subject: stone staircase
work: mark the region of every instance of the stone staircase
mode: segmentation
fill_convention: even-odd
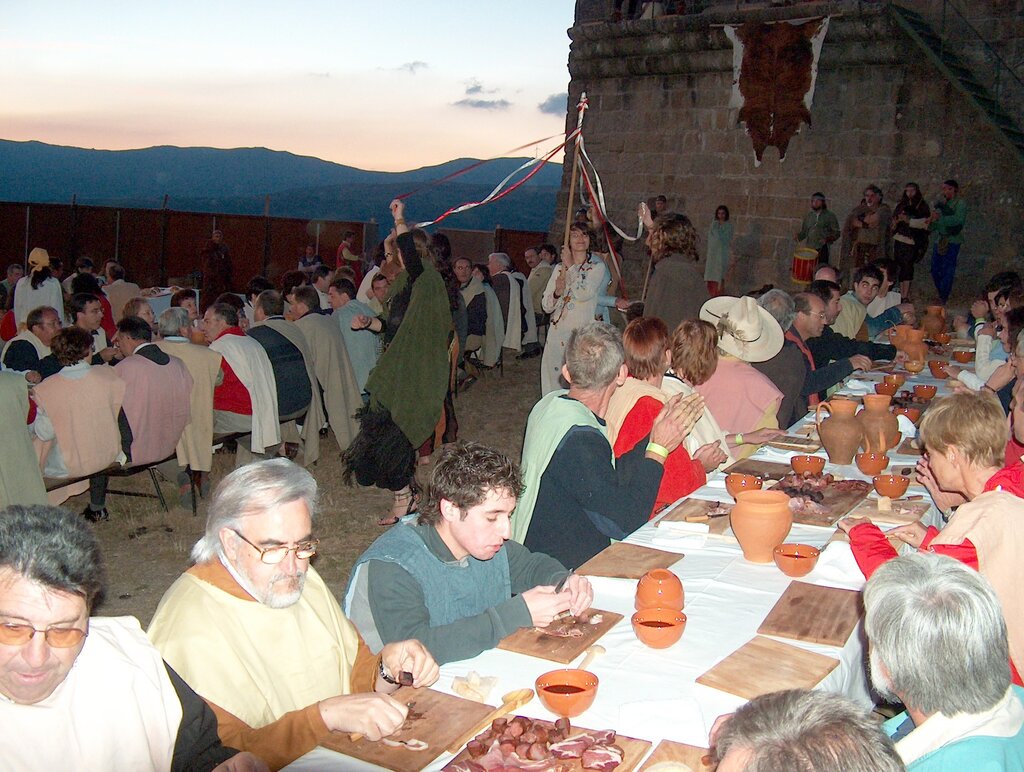
[[[909,7],[909,3],[890,3],[891,15],[900,28],[906,33],[949,81],[975,104],[985,119],[996,128],[1020,158],[1024,159],[1024,132],[1019,121],[1024,108],[1024,82],[970,23],[952,3],[943,1],[939,13],[926,16]]]

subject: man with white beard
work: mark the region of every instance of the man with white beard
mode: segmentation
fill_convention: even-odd
[[[219,735],[227,744],[260,756],[274,769],[280,769],[317,746],[334,732],[360,733],[373,742],[396,731],[406,719],[408,707],[389,696],[402,682],[421,688],[437,681],[438,665],[418,640],[399,641],[386,645],[375,658],[309,561],[319,548],[312,528],[318,505],[316,482],[308,472],[284,458],[245,465],[227,476],[215,489],[204,534],[192,550],[195,564],[166,591],[147,633],[170,665],[207,701],[217,718]]]

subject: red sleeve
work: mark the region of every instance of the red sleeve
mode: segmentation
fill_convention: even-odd
[[[939,531],[933,527],[929,527],[926,535],[921,545],[920,550],[951,557],[977,571],[979,567],[977,551],[972,542],[968,538],[958,545],[947,544],[931,545],[932,540],[938,535]]]
[[[9,341],[18,334],[18,330],[13,310],[10,310],[5,313],[0,321],[0,337],[4,341]]]
[[[690,493],[706,483],[706,475],[702,465],[691,457],[684,446],[681,445],[666,458],[662,479],[651,516],[664,505],[669,504]],[[625,419],[617,437],[613,451],[617,458],[632,450],[637,444],[648,436],[655,419],[662,409],[662,403],[651,397],[641,397]]]
[[[852,551],[856,561],[865,577],[869,578],[876,569],[884,563],[898,556],[897,552],[880,529],[872,523],[862,523],[851,529],[848,534]]]

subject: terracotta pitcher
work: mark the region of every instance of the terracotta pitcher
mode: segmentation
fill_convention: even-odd
[[[829,401],[822,402],[817,406],[815,417],[819,437],[831,462],[838,464],[850,464],[853,460],[854,455],[861,446],[863,427],[855,415],[858,403],[852,400],[836,398]],[[822,419],[821,414],[822,409],[829,413],[829,417]]]
[[[890,342],[898,351],[902,351],[907,339],[906,332],[913,329],[910,325],[902,324],[890,329],[888,333]]]
[[[928,345],[924,342],[926,333],[925,329],[908,329],[905,333],[902,349],[906,353],[909,360],[923,362],[927,359],[928,353]]]
[[[940,305],[931,305],[926,307],[926,314],[921,323],[921,329],[924,331],[927,338],[932,339],[937,335],[945,331],[946,327],[945,307]]]
[[[764,490],[742,492],[738,494],[737,501],[730,514],[730,525],[740,545],[746,560],[757,563],[773,563],[773,551],[775,547],[784,542],[789,533],[792,523],[792,513],[789,507],[790,496],[780,491]]]
[[[855,416],[860,423],[863,433],[863,446],[866,452],[884,453],[899,444],[902,435],[898,428],[898,418],[889,411],[891,396],[874,394],[864,396],[864,410]]]

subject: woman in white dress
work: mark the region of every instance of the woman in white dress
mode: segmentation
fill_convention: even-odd
[[[574,329],[596,319],[598,315],[598,301],[610,279],[609,272],[604,262],[590,251],[591,237],[587,224],[576,222],[570,227],[568,247],[563,246],[560,265],[553,271],[543,295],[542,304],[544,311],[552,315],[541,364],[541,381],[542,395],[561,388],[560,378],[567,341]]]
[[[30,311],[41,306],[49,306],[57,311],[65,325],[68,323],[64,307],[64,298],[60,281],[51,274],[51,260],[46,249],[34,248],[28,258],[29,274],[21,278],[15,287],[13,309],[16,322],[19,326],[25,322]]]

